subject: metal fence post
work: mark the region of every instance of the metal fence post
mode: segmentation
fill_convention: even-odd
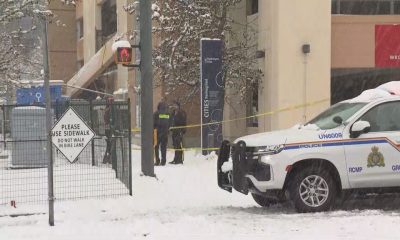
[[[90,119],[90,125],[92,130],[95,131],[94,129],[93,110],[93,104],[91,99],[89,102]],[[91,148],[92,162],[92,166],[95,166],[95,142],[94,144],[95,138],[92,139]]]
[[[132,185],[132,150],[131,148],[132,144],[132,140],[131,121],[131,111],[130,101],[129,97],[127,101],[128,109],[128,152],[129,160],[128,158],[129,165],[128,163],[129,170],[128,168],[129,175],[129,195],[133,196]]]
[[[3,111],[3,115],[2,113],[3,117],[2,127],[3,141],[3,149],[5,152],[6,148],[6,137],[5,128],[6,124],[5,126],[6,118],[6,112],[5,114],[6,109],[4,105],[4,103],[2,107]]]
[[[44,22],[43,31],[43,57],[44,79],[45,94],[46,106],[46,123],[47,143],[47,147],[46,147],[49,160],[48,165],[48,190],[49,212],[49,225],[54,227],[54,203],[53,180],[53,166],[52,143],[52,139],[51,131],[52,127],[51,104],[50,88],[49,83],[49,65],[48,60],[47,25],[47,19],[43,18]]]
[[[114,102],[110,104],[110,130],[111,134],[110,141],[111,139],[110,145],[111,143],[110,149],[110,153],[112,165],[112,169],[114,169],[116,174],[116,178],[118,178],[118,170],[116,150],[116,139],[115,126],[116,122],[115,115],[115,109],[116,103]]]

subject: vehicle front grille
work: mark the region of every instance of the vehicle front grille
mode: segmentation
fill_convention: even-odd
[[[263,164],[259,163],[258,158],[259,157],[254,155],[255,147],[246,147],[245,150],[245,160],[244,158],[245,163],[241,164],[242,170],[243,171],[247,174],[252,175],[259,181],[268,181],[271,179],[271,175],[270,166],[268,165]],[[235,150],[238,146],[234,144],[232,144],[231,149],[231,158],[235,152]]]
[[[271,180],[271,176],[270,165],[258,164],[255,165],[257,166],[253,169],[252,174],[258,181],[267,181]]]

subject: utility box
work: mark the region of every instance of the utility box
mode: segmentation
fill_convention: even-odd
[[[11,165],[12,168],[29,168],[46,167],[48,162],[48,156],[46,153],[47,140],[46,135],[46,109],[41,107],[31,106],[26,107],[17,107],[12,110],[11,115],[12,158]]]

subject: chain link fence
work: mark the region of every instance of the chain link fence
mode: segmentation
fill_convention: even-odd
[[[74,163],[70,163],[56,147],[52,148],[54,168],[54,193],[56,200],[63,200],[111,197],[132,194],[131,169],[131,149],[130,116],[129,101],[118,101],[110,103],[103,101],[97,101],[89,102],[81,100],[72,100],[53,104],[52,109],[54,124],[68,108],[73,108],[87,125],[95,132],[95,136],[83,150]],[[6,205],[12,203],[41,203],[47,201],[48,185],[47,170],[48,156],[46,152],[46,118],[44,106],[30,106],[3,105],[1,109],[0,164],[0,205]]]

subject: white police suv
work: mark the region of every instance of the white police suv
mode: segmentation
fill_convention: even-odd
[[[231,192],[232,188],[247,195],[249,191],[257,203],[262,206],[267,206],[278,201],[291,200],[298,212],[313,212],[330,210],[338,196],[350,192],[346,190],[374,193],[400,191],[400,93],[400,84],[392,82],[373,89],[365,91],[358,97],[335,104],[305,125],[299,125],[286,130],[262,133],[242,137],[231,143],[224,140],[220,149],[217,168],[218,174],[218,185],[223,189]]]

